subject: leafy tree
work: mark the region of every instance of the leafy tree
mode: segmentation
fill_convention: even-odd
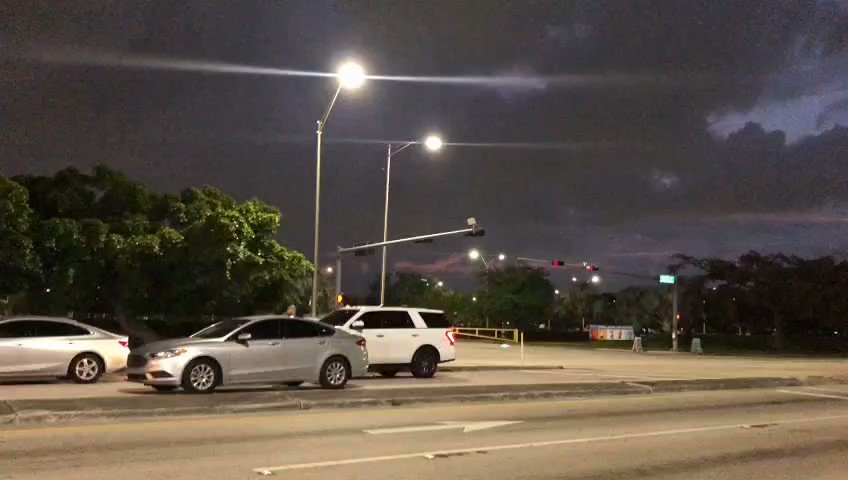
[[[482,288],[478,297],[481,313],[489,318],[492,325],[513,327],[523,329],[545,322],[553,313],[553,305],[554,287],[548,279],[546,270],[527,266],[509,266],[502,269],[493,269],[481,274]]]
[[[274,239],[280,227],[280,212],[256,199],[240,203],[216,188],[186,189],[177,196],[152,193],[115,170],[98,166],[90,176],[73,169],[62,170],[52,177],[26,176],[0,182],[0,240],[4,246],[0,296],[27,289],[22,309],[33,312],[115,315],[126,330],[143,330],[136,320],[153,317],[245,314],[286,310],[286,305],[300,301],[302,286],[313,268],[303,255],[283,247]],[[33,273],[29,282],[22,282],[29,270]],[[27,205],[28,193],[32,209]]]
[[[2,307],[6,308],[7,296],[24,292],[39,268],[31,239],[28,235],[32,214],[28,201],[28,192],[22,187],[4,177],[0,177],[0,299],[3,303]]]

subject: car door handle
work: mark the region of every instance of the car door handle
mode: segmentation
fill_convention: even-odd
[[[420,335],[418,334],[413,334],[410,336],[414,337],[418,337]]]
[[[271,342],[270,345],[273,346],[279,346],[280,344],[280,342]]]
[[[377,334],[376,337],[381,338],[385,337],[384,336],[383,334]]]

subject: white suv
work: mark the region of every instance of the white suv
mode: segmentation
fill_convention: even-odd
[[[455,360],[455,336],[450,324],[442,311],[417,308],[366,306],[340,308],[320,320],[343,330],[358,332],[366,338],[370,365],[369,369],[389,377],[393,376],[401,370],[409,370],[416,378],[431,378],[437,371],[438,364]]]

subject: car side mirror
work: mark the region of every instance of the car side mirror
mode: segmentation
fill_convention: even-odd
[[[251,340],[252,336],[250,333],[241,333],[237,335],[237,341],[240,343],[245,343],[250,340]]]
[[[357,320],[353,322],[352,321],[351,328],[356,330],[360,330],[364,329],[365,323],[364,325],[364,321],[360,320]]]

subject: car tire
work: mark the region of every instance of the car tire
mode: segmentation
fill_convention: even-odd
[[[182,387],[186,392],[194,394],[206,394],[214,392],[215,389],[220,381],[220,370],[218,365],[213,360],[206,358],[202,358],[191,361],[183,370],[182,381]]]
[[[68,369],[68,375],[74,383],[88,384],[97,382],[103,374],[105,369],[103,360],[97,355],[90,353],[86,353],[75,356],[70,363]]]
[[[351,374],[351,370],[347,360],[339,356],[335,356],[327,359],[321,367],[319,380],[322,387],[326,389],[343,389],[350,378]]]
[[[438,353],[432,348],[425,347],[418,350],[413,356],[410,368],[412,375],[417,378],[430,378],[434,376],[438,367]]]
[[[178,387],[171,385],[151,385],[152,388],[159,392],[169,392],[174,390]]]
[[[396,376],[399,370],[397,369],[393,369],[387,368],[385,369],[380,369],[377,371],[381,376],[389,378]]]
[[[304,383],[304,381],[292,381],[288,382],[284,382],[284,386],[285,385],[289,387],[298,387]]]

